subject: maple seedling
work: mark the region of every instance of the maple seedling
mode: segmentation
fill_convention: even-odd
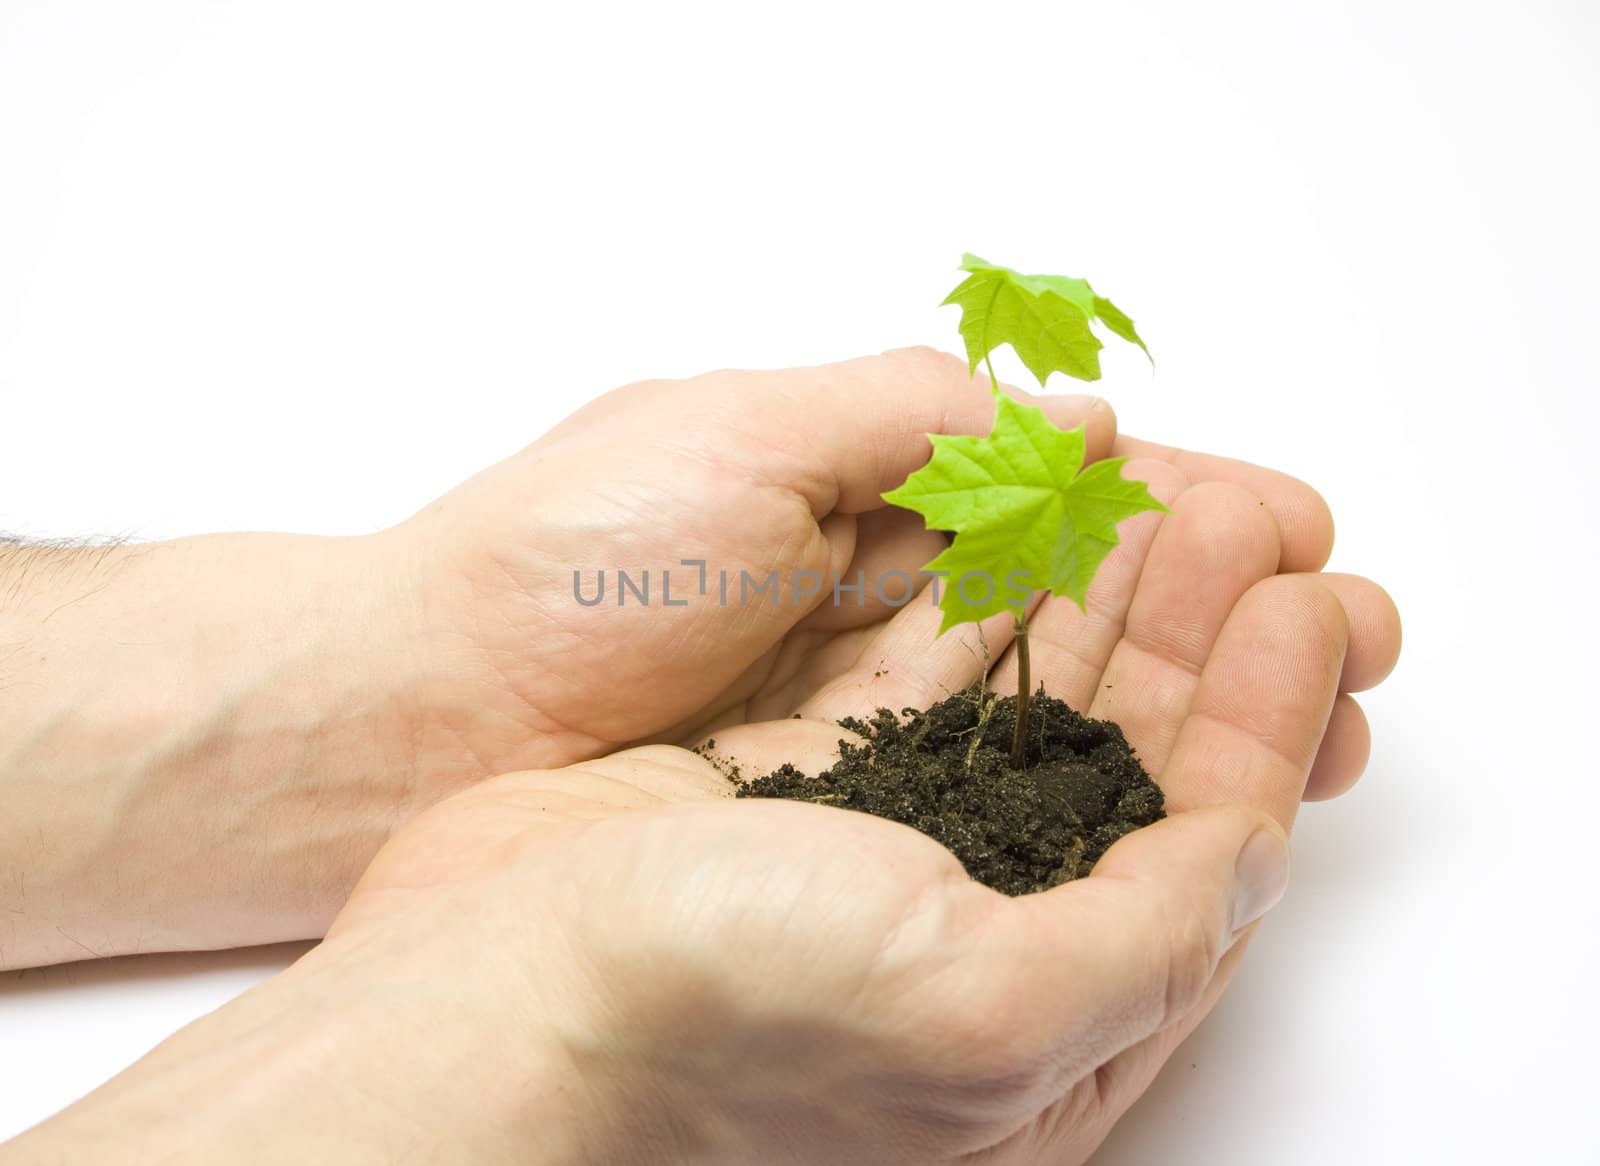
[[[1101,341],[1090,325],[1093,321],[1149,354],[1131,319],[1080,278],[1025,275],[966,254],[960,267],[969,274],[944,302],[962,308],[960,327],[973,377],[983,363],[995,401],[995,419],[988,437],[933,435],[931,460],[883,499],[922,514],[928,528],[953,533],[952,543],[922,570],[943,579],[941,633],[1009,610],[1013,616],[1019,673],[1011,767],[1025,766],[1031,686],[1027,610],[1032,594],[1041,590],[1071,599],[1083,610],[1095,572],[1118,542],[1117,524],[1144,511],[1165,509],[1143,482],[1120,476],[1125,458],[1102,459],[1085,467],[1085,426],[1063,431],[1050,422],[1041,408],[1018,402],[1000,392],[989,354],[1008,343],[1043,388],[1052,371],[1087,381],[1099,379]]]

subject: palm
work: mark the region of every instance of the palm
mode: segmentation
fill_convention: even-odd
[[[417,946],[442,941],[461,951],[458,903],[470,902],[489,939],[536,930],[517,978],[550,981],[564,972],[540,961],[546,949],[583,951],[583,980],[566,987],[631,1033],[628,1058],[674,1084],[672,1124],[681,1126],[703,1112],[737,1113],[742,1106],[869,1115],[922,1104],[907,1120],[940,1131],[936,1144],[911,1145],[880,1121],[835,1122],[805,1132],[802,1157],[789,1157],[798,1147],[744,1143],[740,1160],[928,1164],[960,1161],[1005,1137],[1007,1148],[981,1156],[982,1162],[1028,1162],[1052,1111],[1092,1085],[1093,1073],[1060,1075],[1040,1048],[1035,1070],[1020,1078],[1012,1061],[1029,1034],[974,1026],[969,1017],[997,1015],[996,1002],[1025,985],[1027,942],[1007,900],[968,880],[949,852],[911,830],[869,817],[789,803],[689,804],[630,814],[608,814],[605,795],[557,815],[529,809],[561,788],[548,774],[530,774],[488,784],[446,803],[408,829],[381,855],[331,932],[329,941],[362,944],[375,935],[411,935],[405,959],[430,954]],[[686,792],[706,776],[707,766],[692,754],[660,747],[593,763],[589,781]],[[738,1048],[783,1048],[781,1064],[742,1054],[737,1077],[703,1074],[732,1018],[712,1014],[738,1000]],[[541,910],[539,888],[604,886],[605,898]],[[590,1064],[592,1074],[626,1078],[629,1066]],[[819,1036],[799,1042],[788,1037],[795,1025],[814,1026]],[[487,973],[475,982],[475,995],[494,997]],[[781,748],[792,728],[764,725]]]

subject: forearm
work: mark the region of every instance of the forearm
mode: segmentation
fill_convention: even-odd
[[[95,1166],[333,1162],[357,1166],[405,1161],[544,1166],[660,1161],[630,1153],[622,1141],[639,1111],[616,1104],[617,1091],[600,1089],[577,1072],[562,1035],[583,1024],[581,1004],[566,999],[557,1007],[548,979],[526,985],[508,1016],[494,1013],[508,1001],[444,969],[420,979],[407,959],[416,938],[400,934],[392,951],[384,943],[324,944],[278,976],[182,1030],[101,1088],[0,1149],[0,1166],[49,1163]],[[478,956],[459,953],[460,969],[477,966]],[[562,1016],[559,1026],[534,1020],[547,1011]]]
[[[230,534],[139,546],[86,549],[0,547],[0,968],[151,950],[225,946],[318,935],[371,855],[410,806],[416,761],[407,712],[417,672],[399,614],[401,573],[376,540]]]

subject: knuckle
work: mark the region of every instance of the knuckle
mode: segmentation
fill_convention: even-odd
[[[897,371],[921,381],[945,380],[956,376],[968,378],[967,364],[955,355],[926,345],[887,350],[880,357],[898,366]]]
[[[1163,1000],[1160,1027],[1164,1028],[1185,1016],[1199,1004],[1223,953],[1225,940],[1212,912],[1193,900],[1175,901],[1168,909],[1165,923],[1166,945]]]
[[[1189,486],[1188,479],[1179,468],[1161,459],[1149,457],[1133,457],[1126,462],[1123,469],[1123,477],[1145,481],[1153,494],[1170,508]]]
[[[1321,551],[1320,557],[1325,561],[1334,543],[1336,534],[1336,523],[1331,507],[1322,494],[1308,484],[1300,483],[1302,487],[1299,497],[1299,513],[1296,517],[1304,528],[1311,533],[1312,540]]]

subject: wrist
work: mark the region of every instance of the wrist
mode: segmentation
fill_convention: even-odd
[[[576,1069],[561,1035],[582,1022],[569,1013],[562,1025],[546,1023],[548,983],[516,997],[489,988],[499,964],[447,952],[448,964],[419,964],[416,936],[408,933],[323,944],[283,973],[181,1031],[106,1085],[0,1150],[0,1164],[62,1159],[83,1163],[199,1163],[338,1162],[356,1166],[405,1160],[543,1166],[664,1162],[625,1144],[631,1115],[609,1103]]]
[[[609,753],[641,735],[635,730],[603,736],[590,721],[628,710],[629,702],[596,699],[596,672],[590,638],[610,632],[574,624],[560,606],[571,601],[571,559],[553,549],[572,537],[539,516],[517,525],[484,517],[485,505],[457,498],[466,485],[402,523],[373,537],[406,581],[397,603],[405,612],[405,631],[417,645],[410,723],[418,755],[418,810],[485,778],[516,771],[558,768]]]
[[[404,629],[404,589],[377,540],[248,534],[211,536],[95,552],[93,563],[62,561],[51,576],[24,578],[0,612],[0,643],[19,646],[1,665],[8,696],[0,721],[0,789],[17,812],[0,824],[0,854],[28,874],[26,898],[0,887],[20,937],[0,957],[9,966],[149,950],[233,946],[317,935],[414,797],[413,762],[406,718],[417,651]]]

